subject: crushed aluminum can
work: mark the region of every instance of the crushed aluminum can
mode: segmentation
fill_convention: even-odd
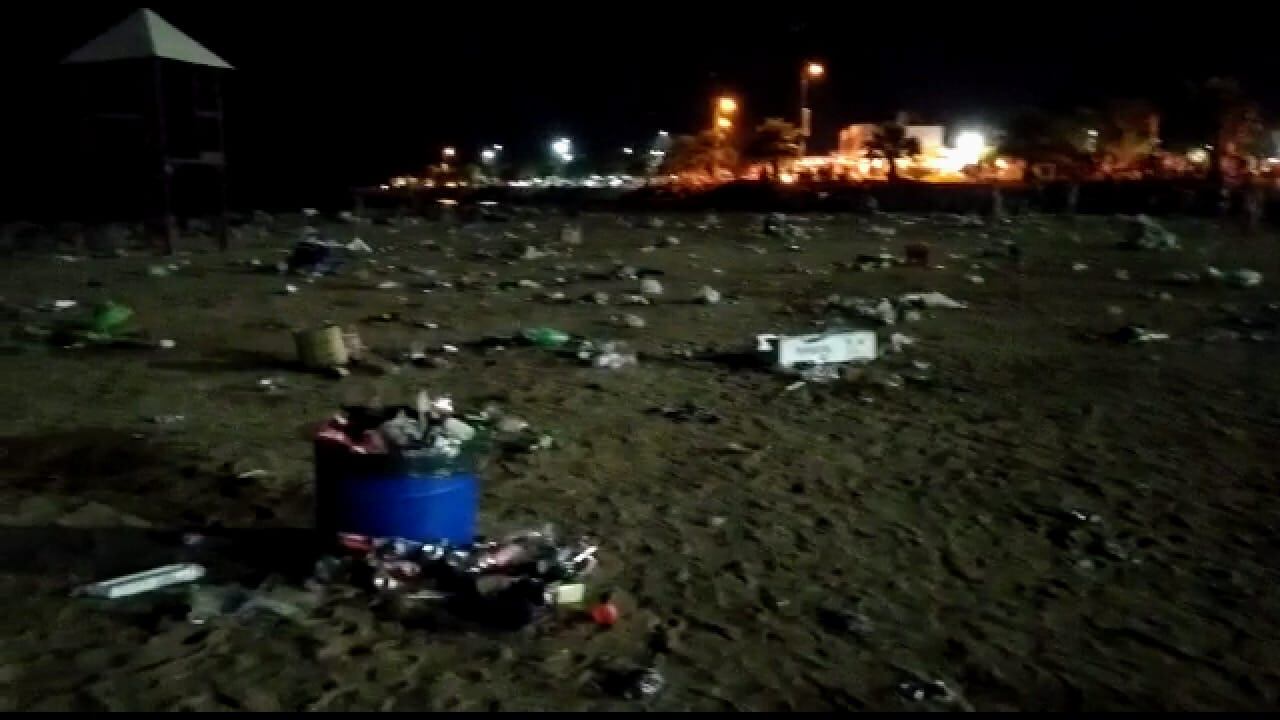
[[[633,689],[633,696],[640,698],[646,698],[654,696],[663,690],[665,686],[665,678],[661,672],[655,667],[650,667],[641,672],[636,680]]]

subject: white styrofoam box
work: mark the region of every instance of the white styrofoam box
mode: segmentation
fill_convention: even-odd
[[[757,336],[757,350],[775,353],[776,364],[782,367],[789,367],[801,363],[824,364],[869,361],[876,358],[876,334],[869,331],[854,331],[792,336],[767,334]]]

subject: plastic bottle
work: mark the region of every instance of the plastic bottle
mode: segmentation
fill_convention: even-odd
[[[522,331],[523,338],[532,345],[547,348],[555,348],[563,346],[570,340],[570,336],[565,332],[549,327],[532,327]]]

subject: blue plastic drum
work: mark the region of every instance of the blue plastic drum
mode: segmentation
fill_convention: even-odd
[[[424,542],[446,541],[454,545],[470,545],[474,540],[479,498],[478,481],[474,471],[457,471],[446,473],[417,471],[401,458],[354,453],[348,448],[317,440],[315,462],[317,529],[333,538],[337,533],[350,533],[378,537],[395,537]]]

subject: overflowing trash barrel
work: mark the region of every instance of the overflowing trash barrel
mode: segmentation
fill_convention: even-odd
[[[469,545],[474,540],[479,492],[474,455],[457,444],[403,442],[403,436],[389,439],[398,420],[412,421],[409,408],[391,408],[376,412],[352,413],[326,422],[314,437],[316,524],[322,538],[335,538],[339,532],[377,537],[394,537],[425,542],[444,542],[457,546]]]

